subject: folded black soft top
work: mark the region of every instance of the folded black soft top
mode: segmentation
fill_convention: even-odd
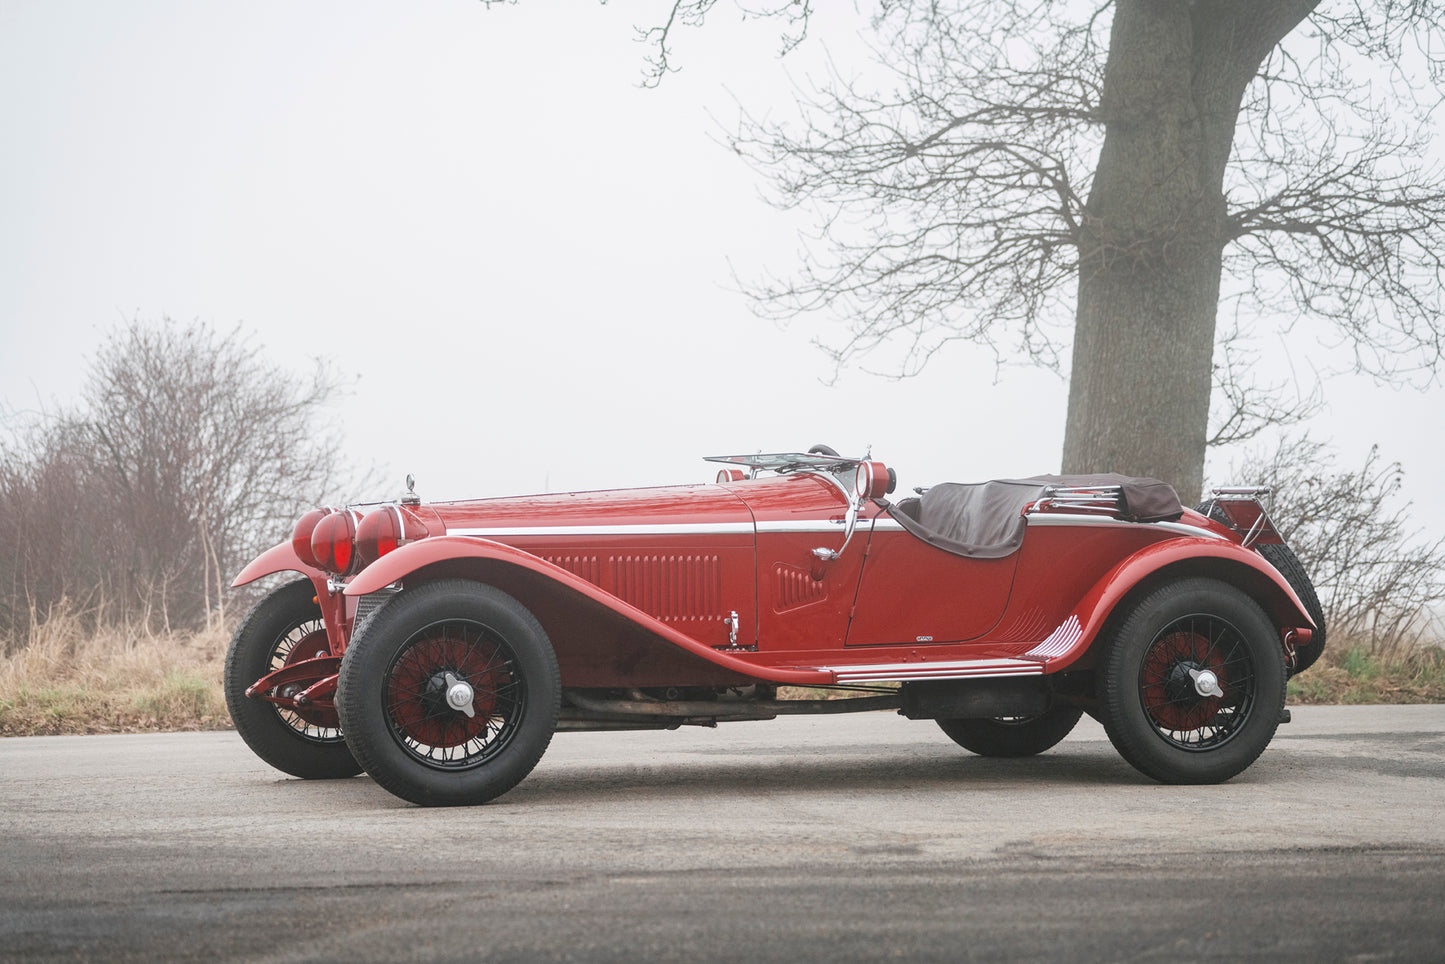
[[[1118,486],[1117,511],[1122,518],[1141,523],[1179,519],[1184,509],[1171,485],[1156,479],[1129,477],[1112,473],[1085,475],[1041,475],[1027,478],[994,480],[981,483],[945,483],[929,487],[920,498],[909,498],[889,507],[889,514],[914,535],[948,552],[976,558],[999,558],[1012,554],[1021,546],[1027,523],[1022,514],[1024,507],[1044,496],[1050,488]]]

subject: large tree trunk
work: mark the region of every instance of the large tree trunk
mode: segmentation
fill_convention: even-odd
[[[1272,48],[1316,6],[1319,0],[1116,0],[1101,106],[1105,136],[1081,231],[1079,291],[1063,464],[1065,473],[1113,471],[1165,479],[1188,501],[1196,500],[1202,486],[1216,314],[1228,220],[1222,184],[1243,94]]]

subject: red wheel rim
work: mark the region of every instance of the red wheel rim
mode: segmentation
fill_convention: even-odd
[[[1159,726],[1171,730],[1195,730],[1215,717],[1223,702],[1223,697],[1194,695],[1192,699],[1182,700],[1170,692],[1169,681],[1182,682],[1180,671],[1187,673],[1187,667],[1214,672],[1221,688],[1226,688],[1228,681],[1226,669],[1221,654],[1212,650],[1209,639],[1196,633],[1178,632],[1157,641],[1146,656],[1143,673],[1145,705],[1151,707],[1151,715]]]
[[[278,638],[272,650],[268,672],[313,658],[319,653],[329,653],[329,644],[325,628],[320,618],[312,618],[293,626],[289,632]],[[329,743],[340,742],[343,738],[339,729],[339,720],[334,706],[311,705],[303,707],[270,705],[284,724],[309,741]],[[295,689],[288,695],[293,696],[308,684],[287,684]]]
[[[1255,702],[1255,670],[1246,640],[1232,624],[1216,616],[1200,614],[1178,618],[1158,633],[1145,651],[1139,674],[1139,690],[1142,707],[1158,734],[1169,743],[1186,750],[1205,750],[1215,748],[1233,737],[1245,723]],[[1213,674],[1215,685],[1223,695],[1205,691],[1211,688],[1201,681],[1201,674]]]
[[[413,635],[401,648],[386,675],[383,698],[393,736],[408,753],[431,766],[454,768],[478,765],[497,753],[515,730],[523,708],[525,690],[515,665],[515,656],[504,641],[481,626],[467,621],[451,621],[432,625]],[[448,683],[463,683],[471,690],[470,715],[447,704]]]

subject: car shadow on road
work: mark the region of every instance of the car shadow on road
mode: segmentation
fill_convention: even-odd
[[[630,790],[674,789],[682,793],[815,792],[832,790],[842,793],[907,790],[981,790],[1029,787],[1135,785],[1148,782],[1116,756],[1100,754],[1078,755],[1046,755],[1024,759],[994,759],[965,755],[950,758],[862,759],[850,753],[803,751],[794,757],[756,761],[720,760],[621,766],[572,765],[554,768],[541,767],[517,790],[536,797],[553,792],[575,792],[578,788]]]
[[[1153,786],[1106,747],[1049,753],[1025,759],[982,758],[963,752],[910,752],[902,758],[880,757],[877,746],[866,749],[830,747],[780,755],[775,749],[762,758],[723,758],[714,750],[653,763],[607,765],[546,759],[517,787],[494,802],[493,806],[566,804],[615,796],[635,801],[640,794],[650,799],[706,797],[712,806],[726,799],[797,793],[847,796],[876,793],[1053,793],[1063,789]],[[366,796],[374,806],[379,788],[366,779],[331,784],[331,788]],[[394,799],[396,807],[412,806]]]

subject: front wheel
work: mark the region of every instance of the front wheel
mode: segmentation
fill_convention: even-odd
[[[295,709],[246,697],[247,687],[280,668],[330,651],[315,589],[309,580],[300,580],[279,588],[261,599],[250,611],[230,642],[224,669],[223,686],[228,709],[239,734],[258,757],[283,772],[306,779],[348,778],[362,771],[345,744],[335,713],[325,708]]]
[[[937,720],[939,727],[955,742],[971,752],[988,757],[1023,757],[1036,755],[1050,749],[1066,737],[1082,717],[1082,710],[1076,707],[1058,706],[1036,716],[1015,718]]]
[[[1215,784],[1233,777],[1253,763],[1272,739],[1283,710],[1286,678],[1283,647],[1278,643],[1276,630],[1257,603],[1239,589],[1209,578],[1192,578],[1166,584],[1143,598],[1124,620],[1103,653],[1099,676],[1099,693],[1105,730],[1119,754],[1139,771],[1160,782],[1174,784]]]
[[[401,798],[423,805],[472,805],[489,801],[515,786],[536,766],[551,740],[560,706],[560,674],[547,635],[532,614],[514,598],[493,587],[464,580],[448,580],[405,590],[370,618],[351,641],[340,670],[336,707],[355,757],[378,784]]]

